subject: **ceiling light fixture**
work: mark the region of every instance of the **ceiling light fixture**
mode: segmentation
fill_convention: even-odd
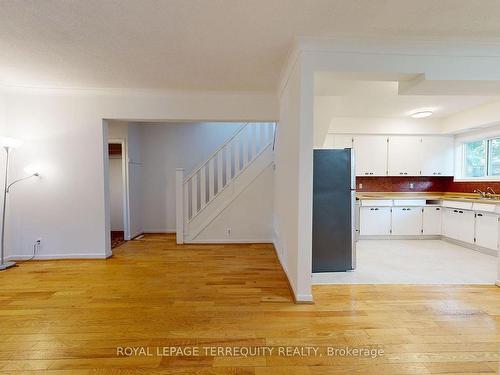
[[[429,110],[424,110],[426,111],[418,111],[411,114],[410,113],[410,117],[417,119],[425,118],[430,116],[434,113],[433,112]]]

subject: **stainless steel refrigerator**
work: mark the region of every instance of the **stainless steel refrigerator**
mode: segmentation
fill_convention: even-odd
[[[335,272],[352,270],[356,268],[356,198],[355,163],[353,149],[319,149],[314,151],[313,198],[313,215],[312,272]]]

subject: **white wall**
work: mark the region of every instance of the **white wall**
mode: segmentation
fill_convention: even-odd
[[[273,238],[273,218],[274,170],[271,164],[213,221],[196,237],[196,241],[205,242],[272,242]],[[231,231],[231,236],[226,235],[228,227]]]
[[[115,156],[110,158],[109,163],[109,175],[110,195],[109,199],[110,209],[111,231],[124,231],[123,214],[123,187],[122,164],[122,158]]]
[[[142,204],[141,208],[144,232],[175,232],[175,168],[184,168],[186,176],[208,158],[211,154],[240,128],[241,123],[179,123],[157,124],[149,124],[138,124],[141,135],[142,165]]]
[[[272,121],[277,119],[277,103],[274,95],[230,93],[181,93],[169,92],[161,93],[134,91],[120,91],[5,89],[7,107],[6,120],[9,134],[26,140],[26,144],[15,152],[12,165],[13,177],[24,175],[23,167],[36,161],[41,164],[42,178],[31,180],[17,186],[10,196],[9,223],[7,234],[7,255],[29,255],[37,238],[42,238],[42,245],[39,251],[39,257],[103,257],[110,254],[109,241],[109,209],[105,203],[105,180],[108,174],[104,148],[108,135],[103,129],[103,119],[170,120]]]
[[[312,188],[312,169],[310,176],[303,174],[304,168],[303,163],[312,162],[313,130],[312,122],[308,123],[310,129],[304,128],[302,113],[304,94],[309,94],[302,85],[301,61],[297,60],[291,71],[289,78],[280,96],[280,120],[277,131],[275,158],[276,169],[275,174],[274,217],[274,242],[281,263],[286,272],[297,301],[312,301],[310,277],[311,273],[311,267],[306,274],[300,268],[311,264],[311,243],[312,217],[312,204],[310,211],[304,209],[304,205],[308,205],[307,199],[312,201],[312,195],[304,191],[310,183]],[[306,202],[301,201],[301,197],[305,198]],[[311,94],[310,101],[314,100]]]

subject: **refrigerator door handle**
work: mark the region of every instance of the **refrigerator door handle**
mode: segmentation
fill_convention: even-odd
[[[357,240],[356,223],[357,218],[356,201],[356,192],[352,190],[351,195],[351,227],[352,225],[351,231],[352,229],[351,238],[351,255],[352,259],[351,263],[352,267],[352,270],[356,269],[356,244]]]
[[[355,190],[356,188],[356,166],[355,153],[354,148],[350,148],[350,153],[351,181],[351,190]]]

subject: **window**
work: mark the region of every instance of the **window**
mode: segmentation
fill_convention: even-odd
[[[464,149],[464,177],[470,177],[474,178],[483,177],[491,177],[500,176],[500,136],[499,138],[487,139],[464,143],[463,147]]]

